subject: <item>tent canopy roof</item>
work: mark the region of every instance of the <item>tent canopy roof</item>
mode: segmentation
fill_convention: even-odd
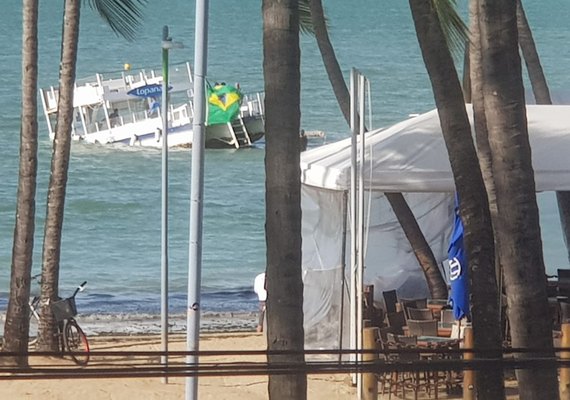
[[[365,143],[366,147],[365,156],[364,176],[366,188],[384,192],[454,192],[455,188],[448,155],[441,129],[437,109],[418,116],[411,118],[385,129],[374,130],[366,134]],[[536,191],[557,191],[570,190],[570,105],[526,105],[527,117],[536,187]],[[303,184],[334,190],[350,190],[351,150],[351,138],[342,140],[301,153],[301,180]],[[472,106],[467,105],[468,114],[473,127]]]

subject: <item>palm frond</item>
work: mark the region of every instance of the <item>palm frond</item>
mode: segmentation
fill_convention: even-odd
[[[135,40],[137,31],[140,26],[143,19],[142,9],[149,0],[86,0],[91,8],[98,13],[101,17],[109,26],[117,36],[121,36],[129,40]]]
[[[457,0],[431,0],[436,11],[446,38],[447,43],[451,53],[455,58],[459,58],[463,57],[464,47],[468,40],[468,27],[457,12]]]
[[[299,18],[299,26],[301,33],[305,34],[314,35],[314,28],[312,22],[310,9],[309,0],[298,0]]]

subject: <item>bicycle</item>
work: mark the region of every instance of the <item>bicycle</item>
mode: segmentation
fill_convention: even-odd
[[[75,319],[77,312],[75,298],[78,292],[83,291],[87,282],[85,281],[76,288],[72,296],[51,303],[51,309],[58,324],[58,334],[59,348],[63,354],[68,353],[77,365],[87,365],[90,357],[90,350],[88,340],[85,334]],[[29,301],[30,313],[30,319],[35,318],[38,323],[40,319],[37,309],[40,300],[40,296],[35,296]],[[34,345],[39,340],[35,337],[30,339],[29,345]],[[39,276],[39,274],[31,278],[36,281]]]
[[[40,295],[38,294],[30,298],[28,305],[30,310],[29,314],[30,324],[30,331],[36,331],[39,324],[40,318],[38,311],[38,308],[40,300]],[[34,336],[29,337],[28,345],[31,347],[35,345],[38,340],[38,335]],[[39,277],[41,277],[41,273],[31,277],[31,282],[36,281],[40,285]]]

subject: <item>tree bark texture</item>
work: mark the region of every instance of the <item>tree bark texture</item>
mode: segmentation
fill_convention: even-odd
[[[501,239],[495,230],[496,223],[498,216],[498,211],[492,167],[492,156],[489,143],[483,98],[480,35],[479,26],[478,7],[476,1],[470,1],[469,5],[470,31],[470,67],[473,116],[477,152],[480,166],[487,193],[491,218],[493,226],[495,249],[499,248],[497,242]],[[495,263],[496,277],[498,284],[498,292],[501,293],[502,289],[502,269],[500,259],[500,252],[495,250]]]
[[[443,134],[449,155],[457,192],[460,199],[460,214],[464,225],[465,233],[464,237],[469,268],[471,315],[474,334],[474,349],[484,352],[483,358],[497,358],[499,367],[478,371],[477,392],[480,399],[496,399],[504,397],[504,386],[502,370],[500,366],[502,341],[497,298],[497,287],[494,270],[494,250],[491,220],[485,188],[471,133],[471,126],[465,108],[461,86],[435,10],[431,0],[409,0],[418,39],[426,67],[431,81]]]
[[[263,34],[266,123],[266,154],[265,158],[266,178],[266,204],[267,280],[268,360],[273,367],[282,364],[299,364],[299,373],[290,375],[269,375],[269,398],[273,400],[306,399],[307,382],[304,370],[303,289],[301,267],[300,146],[299,136],[300,128],[300,59],[298,5],[297,0],[264,0],[262,8],[263,16]],[[288,354],[275,355],[270,353],[275,350],[292,352]]]
[[[79,34],[81,0],[66,0],[64,5],[62,45],[60,65],[58,109],[52,153],[51,171],[48,189],[43,249],[41,304],[42,304],[39,331],[38,349],[45,351],[58,351],[57,323],[49,305],[58,299],[60,256],[64,211],[70,154],[71,138],[71,130],[73,119],[73,99],[76,69]]]
[[[6,352],[18,352],[21,356],[1,358],[5,364],[27,367],[28,363],[29,314],[28,302],[30,295],[31,276],[35,223],[35,202],[37,171],[37,155],[38,137],[37,108],[38,46],[38,0],[23,0],[22,66],[22,92],[19,173],[15,222],[12,256],[10,286],[10,292],[6,314],[2,350]]]
[[[552,348],[552,323],[549,312],[546,289],[546,281],[534,180],[527,126],[521,63],[519,54],[516,18],[516,2],[511,0],[479,0],[479,12],[484,105],[490,146],[493,160],[493,170],[499,214],[497,229],[500,236],[499,249],[503,265],[513,348],[538,348],[545,350],[539,355],[555,357]],[[558,399],[557,373],[556,368],[516,370],[521,399]],[[537,354],[527,353],[514,355],[521,358],[537,356]]]

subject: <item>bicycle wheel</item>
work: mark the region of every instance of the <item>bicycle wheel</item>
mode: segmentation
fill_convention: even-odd
[[[79,365],[86,365],[89,360],[89,344],[86,336],[74,319],[69,319],[65,325],[64,338],[64,344],[74,362]]]

